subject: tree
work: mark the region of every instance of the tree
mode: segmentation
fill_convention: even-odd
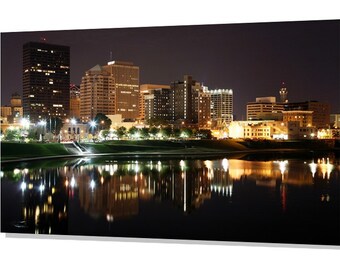
[[[140,137],[144,139],[147,139],[149,136],[149,129],[147,128],[142,128],[140,131]]]
[[[112,123],[112,122],[106,115],[101,113],[97,113],[97,114],[94,119],[94,120],[97,124],[99,128],[100,127],[101,131],[103,129],[110,129],[110,127]]]
[[[132,138],[138,134],[139,130],[135,127],[134,126],[130,128],[128,132],[130,138]]]
[[[203,139],[211,139],[212,137],[212,135],[211,130],[205,129],[200,129],[202,130],[198,130],[196,133],[196,137]]]
[[[159,129],[155,127],[153,127],[149,130],[149,134],[155,137],[158,133],[159,131]]]
[[[102,130],[101,133],[101,135],[104,139],[106,142],[108,135],[109,137],[110,131],[109,130]]]
[[[152,118],[148,120],[147,119],[147,123],[151,126],[156,126],[167,125],[168,123],[168,121],[164,119],[160,118]]]
[[[119,139],[123,138],[126,134],[126,128],[122,126],[123,127],[119,127],[117,130],[117,135]]]
[[[162,136],[167,137],[167,138],[171,136],[172,132],[172,128],[169,126],[162,128],[160,132],[161,132]]]
[[[5,140],[10,141],[18,140],[20,137],[20,131],[17,129],[12,129],[8,128],[5,132]]]

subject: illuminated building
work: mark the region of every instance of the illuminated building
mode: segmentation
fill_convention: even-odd
[[[234,121],[230,123],[229,130],[229,136],[232,138],[239,138],[262,139],[288,139],[287,123],[280,121],[266,120],[268,121]]]
[[[82,121],[88,121],[94,118],[98,112],[107,115],[121,114],[124,119],[137,119],[139,112],[138,106],[139,100],[139,67],[132,64],[134,63],[116,61],[112,61],[104,66],[97,65],[87,71],[82,79],[80,90],[81,94],[80,99],[80,113]]]
[[[130,62],[114,61],[110,61],[107,65],[102,67],[105,71],[109,73],[114,78],[115,94],[115,114],[121,114],[124,119],[137,119],[139,115],[139,67]]]
[[[320,128],[329,128],[330,122],[330,105],[327,103],[315,101],[304,101],[306,102],[302,102],[288,103],[284,105],[285,111],[312,111],[312,121],[311,125],[314,126],[319,129]]]
[[[312,116],[313,112],[311,111],[293,110],[295,111],[284,111],[283,114],[283,121],[286,122],[299,122],[299,126],[302,127],[309,127],[313,126],[312,121]]]
[[[340,128],[340,114],[330,114],[330,123],[331,127],[336,128]]]
[[[69,113],[69,102],[70,96],[69,92],[70,78],[70,48],[67,46],[56,45],[44,43],[30,42],[23,45],[23,109],[24,117],[29,118],[31,122],[36,122],[41,119],[45,119],[49,117],[56,117],[65,118]]]
[[[111,114],[115,114],[116,107],[115,106],[115,81],[113,75],[107,71],[103,69],[100,65],[96,65],[85,73],[85,76],[82,77],[80,88],[80,114],[81,120],[87,122],[93,120],[98,113],[102,113],[106,115]]]
[[[278,120],[278,121],[282,120],[282,112],[284,109],[284,104],[282,103],[277,103],[275,97],[258,97],[255,102],[248,102],[247,105],[247,120]]]
[[[19,123],[21,118],[22,118],[23,114],[22,100],[20,95],[17,93],[15,93],[11,95],[10,106],[1,106],[1,118],[2,118],[4,122],[13,123]]]
[[[70,86],[70,112],[69,116],[75,118],[80,118],[80,87],[76,85],[72,84]]]
[[[139,104],[139,118],[143,120],[144,118],[145,120],[145,102],[144,95],[150,94],[152,89],[170,89],[170,86],[168,85],[149,84],[142,84],[144,85],[140,85]]]
[[[220,128],[228,126],[233,120],[233,90],[229,89],[216,89],[212,90],[207,90],[206,92],[210,94],[211,100],[211,121],[213,122],[213,126],[217,128]]]
[[[185,75],[182,81],[176,81],[171,83],[171,101],[172,115],[172,121],[176,124],[180,126],[199,126],[199,118],[204,119],[208,119],[210,113],[203,104],[208,104],[207,99],[207,95],[205,95],[203,90],[207,88],[191,78],[193,76]],[[199,116],[200,113],[206,113],[207,114],[204,118]],[[200,106],[204,107],[200,112]],[[200,124],[204,126],[204,123]],[[199,102],[202,101],[202,103]]]
[[[146,121],[153,119],[161,119],[166,121],[170,121],[172,114],[171,116],[170,91],[172,90],[165,88],[158,88],[160,89],[156,89],[148,90],[151,92],[148,94],[144,94],[144,106],[145,117],[144,117]]]
[[[203,91],[199,91],[199,95],[198,100],[199,98],[198,107],[198,127],[202,129],[206,128],[209,129],[211,128],[211,95],[207,92],[208,88],[203,86],[203,88],[202,86]]]

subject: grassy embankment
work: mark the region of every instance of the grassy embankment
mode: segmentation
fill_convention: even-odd
[[[289,149],[290,150],[326,150],[333,149],[322,141],[253,141],[233,140],[197,140],[175,141],[114,141],[98,143],[87,143],[81,144],[94,154],[106,154],[110,153],[115,154],[155,154],[159,155],[164,154],[170,154],[174,155],[179,154],[193,155],[206,154],[216,154],[228,152],[254,152],[266,150],[272,151]],[[13,160],[22,158],[43,157],[65,155],[65,156],[72,155],[62,144],[52,143],[15,143],[1,142],[1,156],[2,160]]]

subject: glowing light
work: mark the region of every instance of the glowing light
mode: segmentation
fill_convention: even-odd
[[[21,119],[21,124],[24,129],[28,129],[29,127],[30,121],[28,119],[24,118]]]
[[[45,126],[46,125],[46,121],[44,120],[42,120],[38,122],[38,125]]]
[[[77,123],[76,119],[74,118],[71,119],[71,124],[74,125]]]
[[[313,178],[315,174],[317,169],[317,164],[313,163],[315,162],[313,160],[309,165],[310,169],[311,169],[312,176]]]
[[[13,170],[14,175],[21,173],[20,172],[20,170],[16,168]]]
[[[184,170],[185,164],[186,163],[182,160],[181,159],[180,164],[181,170]]]
[[[95,181],[92,179],[90,182],[90,188],[93,190],[95,187]]]
[[[224,158],[222,161],[222,166],[225,172],[227,172],[228,168],[229,168],[229,164],[228,160]]]
[[[96,128],[97,123],[94,121],[90,121],[90,127],[94,128],[95,126]]]
[[[70,184],[71,188],[74,188],[76,186],[76,182],[74,176],[72,176]]]
[[[288,161],[287,160],[285,161],[279,161],[279,166],[281,174],[283,175],[287,167]]]
[[[45,189],[45,187],[42,183],[39,187],[40,192],[43,192]]]
[[[22,182],[21,185],[21,190],[24,191],[25,190],[27,186],[25,182]]]

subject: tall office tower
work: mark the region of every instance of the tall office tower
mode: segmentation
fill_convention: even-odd
[[[74,84],[70,84],[70,111],[69,116],[72,118],[80,118],[80,86],[78,86]]]
[[[80,117],[83,122],[87,122],[95,118],[98,113],[102,113],[106,115],[110,115],[115,114],[116,110],[115,101],[115,83],[114,76],[107,71],[103,69],[100,65],[96,65],[85,73],[85,76],[82,77],[80,88]]]
[[[248,102],[247,105],[247,120],[282,120],[282,112],[284,109],[284,104],[282,103],[277,103],[275,97],[259,97],[258,99],[257,97],[255,102]]]
[[[307,101],[303,102],[300,102],[288,103],[284,105],[286,111],[299,110],[307,111],[311,111],[313,112],[312,117],[312,125],[317,128],[329,128],[330,126],[330,105],[331,104],[322,102],[314,101]]]
[[[283,103],[287,103],[288,101],[288,92],[286,87],[285,82],[282,82],[282,84],[279,92],[280,96],[280,102]]]
[[[153,119],[157,119],[167,121],[171,121],[172,117],[171,111],[170,96],[171,91],[168,87],[166,88],[151,89],[149,94],[145,94],[144,97],[144,101],[145,107],[144,105],[145,119],[147,121]]]
[[[213,126],[217,128],[222,128],[230,124],[233,120],[233,90],[229,89],[213,89],[215,90],[211,90],[205,91],[210,94],[211,98],[211,119],[213,123]]]
[[[139,119],[145,119],[145,95],[147,95],[151,94],[151,90],[158,89],[170,89],[170,86],[168,85],[149,84],[148,84],[142,84],[144,85],[140,85],[139,102]]]
[[[211,96],[209,92],[208,94],[208,87],[202,86],[202,89],[199,90],[199,96],[198,101],[199,99],[198,106],[198,127],[203,129],[206,128],[211,128]]]
[[[201,84],[192,79],[193,76],[185,75],[183,81],[176,81],[171,84],[171,97],[172,115],[172,119],[174,123],[183,123],[186,125],[194,125],[198,123],[198,110],[199,96],[199,92],[203,90]]]
[[[23,45],[23,106],[24,116],[30,119],[31,122],[36,122],[40,119],[45,119],[51,117],[57,117],[64,118],[68,116],[69,112],[69,102],[70,96],[69,92],[70,76],[70,48],[67,46],[55,45],[46,43],[30,42]]]
[[[102,67],[105,71],[109,73],[114,78],[115,92],[115,114],[121,114],[123,119],[137,119],[139,115],[139,67],[134,65],[130,62],[112,61],[107,64],[107,65]]]

